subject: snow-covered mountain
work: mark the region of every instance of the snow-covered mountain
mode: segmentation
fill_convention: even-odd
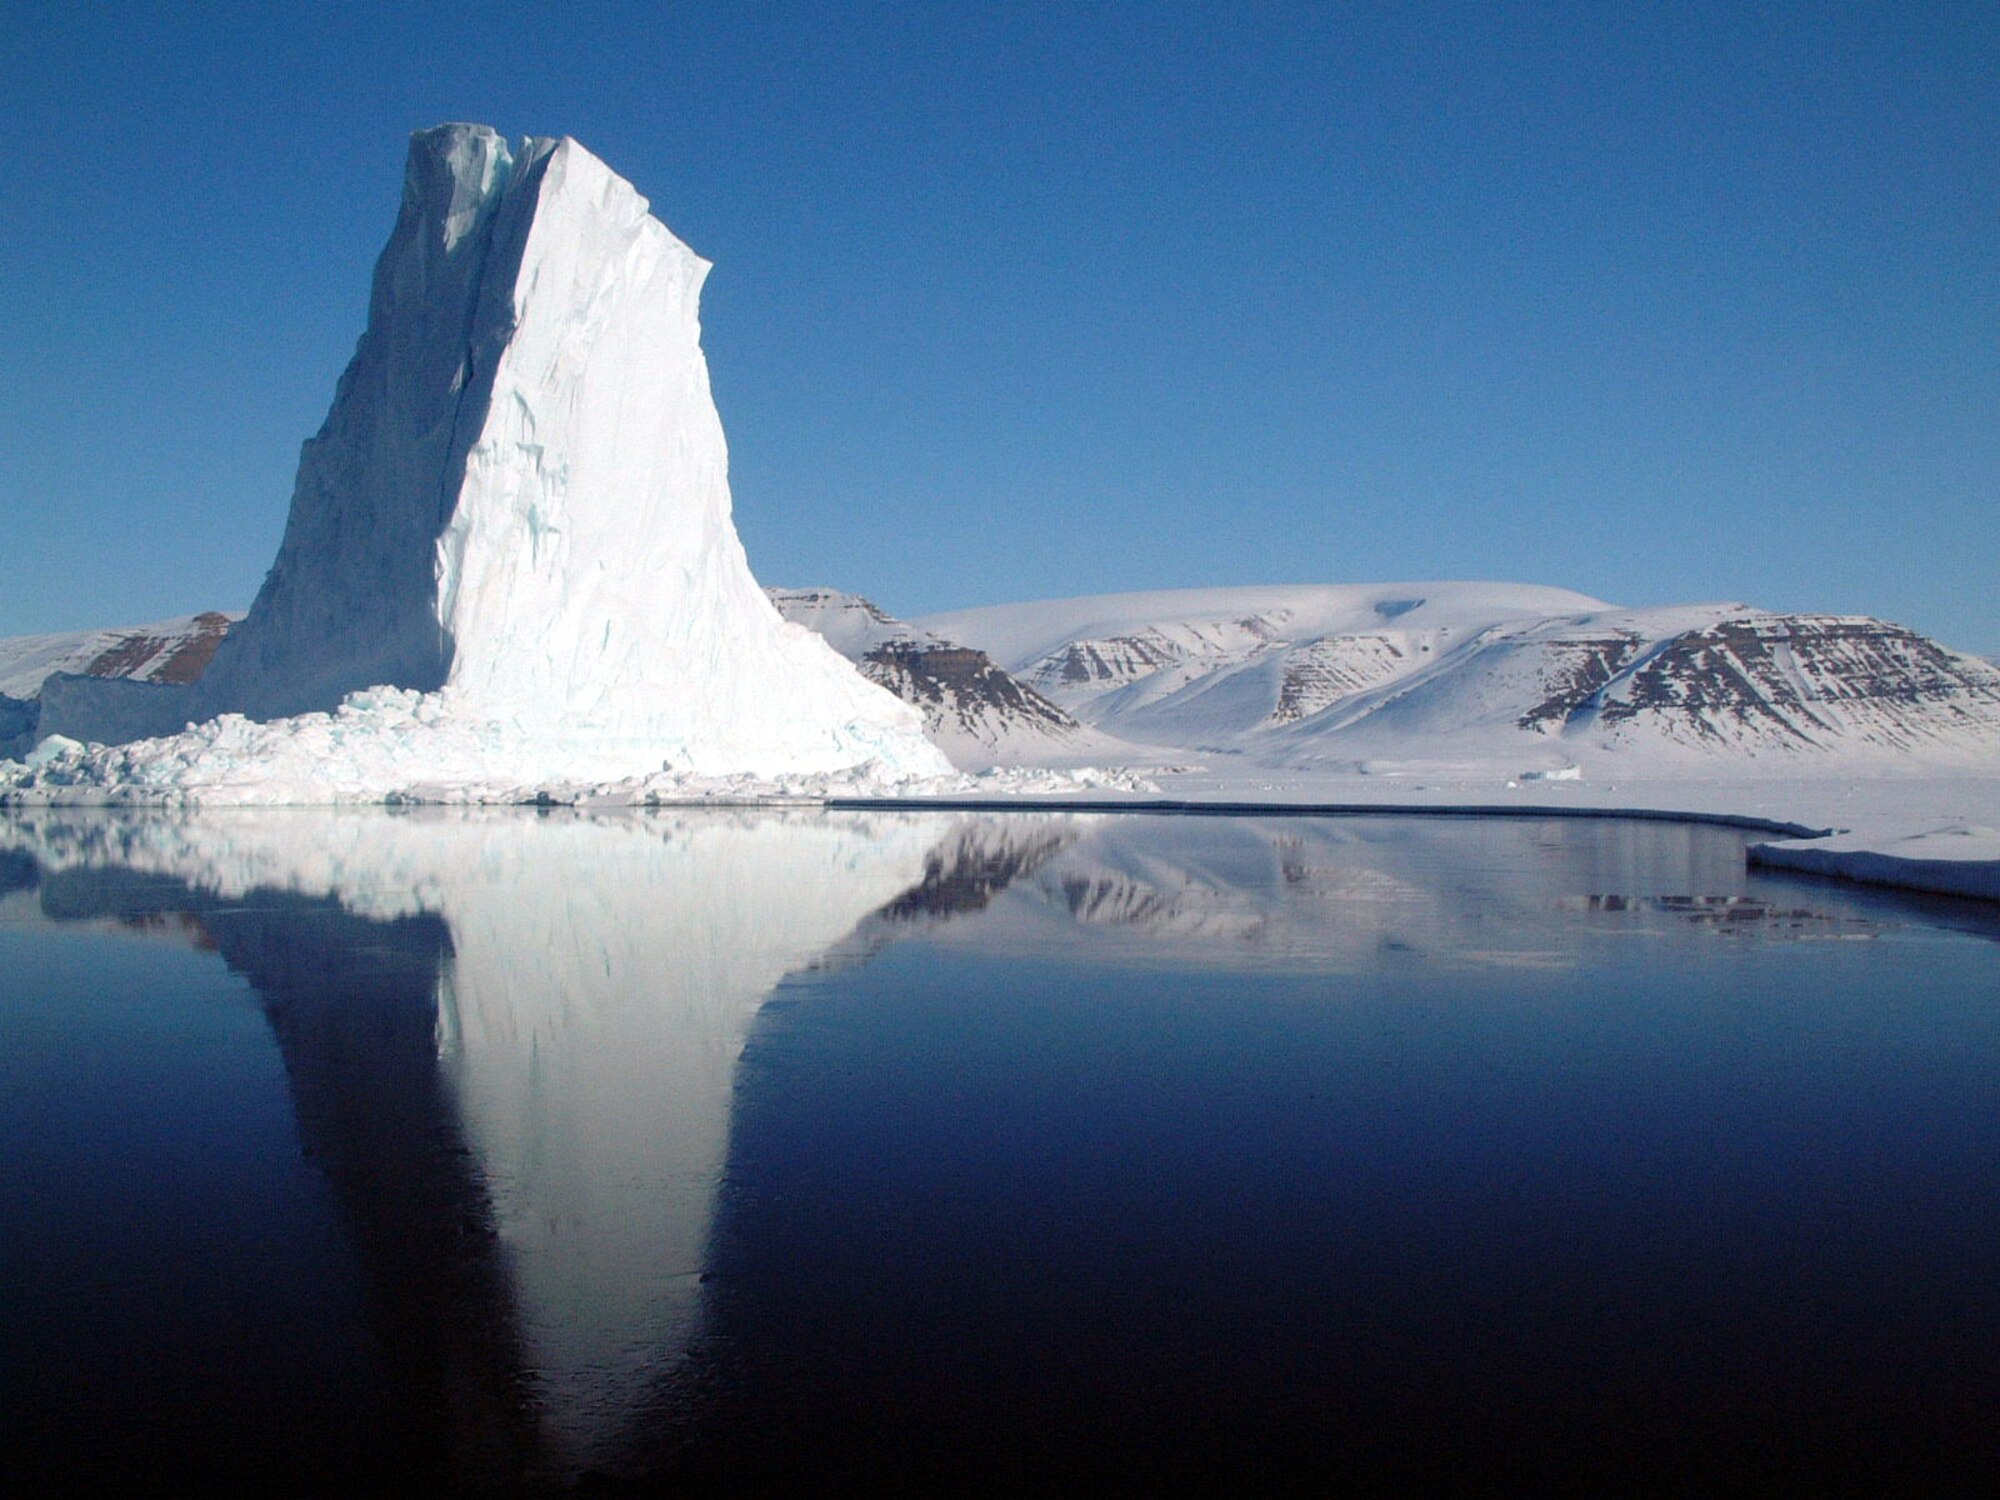
[[[20,700],[36,696],[49,675],[65,673],[185,685],[199,678],[230,626],[243,616],[211,611],[144,625],[0,639],[0,693]]]
[[[1084,722],[1132,742],[1236,754],[1294,768],[1375,761],[1502,761],[1548,772],[1603,754],[1650,763],[1717,756],[1780,758],[1835,752],[1990,767],[2000,763],[2000,671],[1893,624],[1861,617],[1774,614],[1735,603],[1625,611],[1568,591],[1518,585],[1434,582],[1387,585],[1225,589],[1108,596],[984,608],[924,618],[918,626],[980,647]]]
[[[1564,590],[1507,584],[1440,583],[1409,585],[1317,585],[1193,590],[1099,596],[982,608],[924,618],[919,626],[980,647],[1084,722],[1128,740],[1175,747],[1212,747],[1250,733],[1310,718],[1354,695],[1423,672],[1481,633],[1503,623],[1530,623],[1570,611],[1608,608],[1600,602]]]
[[[926,733],[960,769],[975,770],[995,765],[1040,764],[1069,757],[1116,753],[1117,746],[996,665],[983,651],[963,646],[893,618],[863,597],[830,589],[773,589],[766,590],[783,617],[815,631],[858,667],[862,674],[917,708],[924,716]]]
[[[1865,617],[1775,614],[1736,604],[1603,613],[1493,629],[1467,645],[1448,665],[1391,691],[1359,696],[1294,729],[1289,738],[1408,743],[1412,735],[1464,737],[1481,726],[1510,727],[1566,748],[1619,752],[1784,757],[1838,751],[2000,764],[2000,671],[1899,626]]]
[[[699,340],[698,298],[709,266],[650,214],[648,200],[573,139],[527,138],[513,145],[485,126],[445,125],[412,136],[400,215],[375,271],[368,323],[320,433],[305,445],[283,543],[257,599],[180,703],[122,684],[42,706],[41,733],[110,741],[131,737],[129,706],[144,697],[147,735],[164,719],[196,724],[189,737],[52,771],[77,785],[198,799],[359,800],[483,787],[508,797],[527,787],[683,775],[817,775],[873,766],[907,777],[949,773],[913,710],[864,679],[813,633],[783,621],[752,576],[732,521],[725,442]],[[242,730],[234,714],[270,727]]]
[[[165,714],[143,719],[168,731],[179,727],[178,711],[188,686],[200,677],[226,633],[242,615],[210,611],[144,625],[0,639],[0,760],[25,755],[42,733],[46,700],[57,701],[56,719],[68,712],[61,704],[106,693],[106,682],[146,684],[145,689],[111,690],[128,710],[143,715],[154,706],[172,705]]]

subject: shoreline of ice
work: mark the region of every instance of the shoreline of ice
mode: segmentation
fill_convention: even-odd
[[[2000,777],[1906,774],[1717,777],[1639,776],[1608,780],[1529,780],[1491,768],[1460,767],[1448,776],[1312,775],[1250,766],[1223,775],[1193,766],[1041,767],[921,775],[880,759],[832,770],[717,775],[667,769],[642,777],[583,779],[538,770],[533,746],[438,711],[426,695],[379,691],[353,698],[337,712],[263,724],[228,715],[167,739],[107,747],[48,741],[26,762],[0,762],[0,810],[45,806],[178,809],[239,807],[438,806],[714,807],[780,805],[999,811],[1116,811],[1156,815],[1225,816],[1400,814],[1450,816],[1609,817],[1725,824],[1775,836],[1748,846],[1748,862],[1762,868],[1989,901],[2000,900]]]
[[[1749,865],[1920,892],[2000,902],[2000,827],[1946,821],[1943,825],[1913,832],[1888,827],[1867,833],[1845,832],[1810,842],[1796,839],[1754,844],[1745,852]]]
[[[975,773],[925,770],[892,741],[872,745],[873,724],[849,722],[830,729],[820,765],[795,753],[793,768],[710,772],[667,759],[653,773],[620,776],[615,754],[595,767],[568,744],[465,711],[449,694],[378,688],[349,695],[336,710],[258,722],[233,713],[187,726],[180,734],[113,745],[83,744],[58,735],[47,738],[22,761],[0,761],[0,807],[162,808],[524,805],[653,806],[701,804],[823,803],[833,798],[977,795],[1026,796],[1089,792],[1143,793],[1158,790],[1142,773],[1121,768],[997,768]]]

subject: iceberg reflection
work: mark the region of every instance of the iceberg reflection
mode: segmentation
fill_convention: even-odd
[[[624,1429],[698,1331],[700,1266],[726,1153],[733,1072],[751,1016],[784,975],[816,963],[866,917],[922,883],[926,857],[958,820],[948,816],[795,815],[758,811],[617,816],[254,812],[186,817],[53,814],[5,824],[7,839],[40,863],[43,908],[71,918],[181,909],[198,913],[197,942],[211,943],[258,988],[284,1054],[307,1148],[326,1165],[363,1245],[392,1362],[428,1366],[417,1382],[444,1414],[452,1468],[570,1473],[614,1460]]]
[[[705,816],[638,826],[573,822],[481,837],[471,877],[439,890],[439,909],[453,937],[438,994],[439,1061],[489,1193],[547,1434],[569,1460],[597,1461],[697,1329],[701,1261],[727,1147],[734,1068],[755,1009],[787,973],[808,965],[916,879],[939,829],[935,819],[802,821]]]

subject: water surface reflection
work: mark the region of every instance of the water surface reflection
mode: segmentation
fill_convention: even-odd
[[[1737,834],[1660,824],[745,812],[616,814],[246,812],[185,818],[49,812],[0,822],[0,926],[151,932],[215,953],[254,987],[282,1057],[304,1150],[331,1184],[367,1284],[370,1322],[396,1415],[380,1442],[406,1477],[496,1491],[593,1475],[704,1486],[839,1471],[923,1485],[968,1475],[1197,1470],[1259,1446],[1282,1465],[1465,1477],[1503,1434],[1474,1421],[1444,1450],[1368,1440],[1381,1423],[1458,1421],[1488,1397],[1523,1431],[1606,1416],[1590,1399],[1590,1360],[1617,1379],[1728,1379],[1732,1366],[1617,1348],[1667,1337],[1640,1284],[1699,1324],[1701,1281],[1797,1243],[1756,1214],[1854,1229],[1825,1195],[1873,1189],[1871,1171],[1797,1160],[1804,1131],[1894,1128],[1928,1087],[1966,1088],[1997,1039],[1948,997],[1959,1038],[1939,1049],[1880,1022],[1872,987],[1943,940],[1931,909],[1744,872]],[[1982,1083],[1912,1148],[1953,1192],[1994,1185],[1965,1152],[1993,1146]],[[1953,1245],[1948,1281],[2000,1265],[1991,1232],[1905,1203],[1920,1233]],[[1861,991],[1808,1014],[1796,1056],[1760,1001],[1718,1023],[1719,1006],[1780,992],[1808,998],[1862,974]],[[1837,1097],[1882,1067],[1927,1070],[1925,1088],[1888,1087],[1856,1112]],[[1785,959],[1831,938],[1882,947],[1880,965]],[[1564,1331],[1576,1308],[1546,1288],[1583,1288],[1600,1336],[1591,1354]],[[1652,1441],[1655,1430],[1616,1402],[1604,1443]],[[1745,1139],[1689,1144],[1675,1112]],[[296,1453],[300,1467],[341,1475],[338,1455]],[[1979,1364],[1951,1400],[1993,1393]],[[1991,945],[1948,955],[1977,976]],[[1951,921],[1991,937],[1992,923],[1954,907]],[[1866,1256],[1910,1256],[1910,1243],[1878,1241]],[[1969,1326],[2000,1332],[1982,1295]],[[1548,1375],[1545,1401],[1512,1360]],[[1800,1336],[1784,1317],[1758,1336]]]
[[[14,851],[38,862],[41,911],[59,921],[109,916],[129,925],[172,915],[256,986],[283,1054],[307,1151],[326,1167],[361,1243],[388,1348],[449,1446],[443,1467],[496,1480],[511,1473],[576,1473],[600,1464],[696,1329],[701,1258],[727,1145],[733,1069],[754,1009],[786,973],[811,966],[859,922],[919,881],[939,820],[727,814],[596,819],[581,816],[310,814],[284,810],[202,818],[48,816],[13,826]]]

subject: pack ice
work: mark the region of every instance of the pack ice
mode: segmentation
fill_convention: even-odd
[[[655,775],[824,775],[863,767],[891,779],[948,773],[914,710],[865,680],[814,633],[782,620],[753,578],[731,518],[726,448],[699,340],[698,297],[709,266],[654,218],[644,197],[573,139],[526,138],[513,147],[489,127],[451,123],[412,136],[400,215],[374,274],[368,323],[319,434],[305,443],[283,543],[254,605],[186,696],[187,733],[89,753],[40,751],[40,779],[127,793],[241,801],[378,800],[403,794],[597,783]]]

